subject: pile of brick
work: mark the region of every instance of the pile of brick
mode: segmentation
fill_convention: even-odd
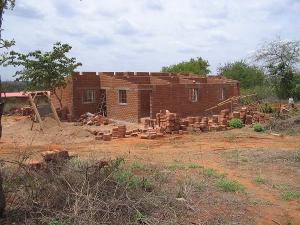
[[[99,114],[93,114],[88,112],[82,115],[81,115],[77,122],[76,121],[75,125],[82,125],[80,126],[87,125],[92,125],[99,126],[103,124],[104,125],[108,125],[109,123],[109,119]]]
[[[100,140],[109,141],[113,139],[123,138],[128,137],[135,137],[139,136],[140,133],[142,133],[142,130],[138,129],[127,131],[126,125],[119,125],[114,127],[113,127],[111,131],[104,131],[106,132],[98,131],[93,131],[92,134],[94,134],[96,140]]]
[[[161,132],[164,133],[169,133],[169,134],[175,131],[179,131],[181,127],[180,120],[179,116],[175,113],[171,113],[167,110],[161,110],[159,114],[158,112],[156,115],[156,123],[160,129]]]
[[[55,164],[64,163],[64,161],[69,160],[71,157],[68,151],[63,149],[56,149],[47,151],[41,153],[43,160],[41,161],[35,160],[31,161],[28,163],[28,167],[31,169],[40,169],[47,168],[47,167],[51,162],[51,164]]]
[[[147,130],[143,132],[145,133],[141,134],[140,138],[143,139],[155,139],[161,137],[162,137],[165,135],[157,130],[159,129],[148,128],[150,129]]]
[[[268,116],[264,113],[258,111],[257,108],[252,106],[253,107],[242,107],[239,111],[235,111],[232,113],[232,117],[235,118],[241,119],[242,122],[247,125],[251,125],[254,123],[265,123],[268,118]]]
[[[9,116],[15,115],[24,116],[30,116],[34,114],[34,113],[31,107],[23,107],[21,108],[15,108],[11,109],[8,113]]]

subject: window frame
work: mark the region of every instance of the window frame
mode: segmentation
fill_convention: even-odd
[[[83,90],[82,103],[85,104],[91,104],[96,103],[96,91],[98,90],[94,89],[90,88],[92,89],[85,89]],[[88,93],[91,93],[90,100],[86,98],[88,95]]]
[[[118,101],[119,105],[128,105],[128,99],[127,94],[128,90],[124,89],[119,89],[118,92]],[[125,92],[125,102],[124,102],[120,100],[124,100],[124,96],[121,96],[121,95],[122,91],[124,95]]]
[[[226,100],[226,88],[224,87],[220,87],[220,89],[219,100],[223,100],[222,101]]]
[[[189,88],[189,98],[190,102],[191,102],[195,103],[199,101],[199,88]],[[196,91],[196,96],[195,94]],[[194,98],[195,97],[197,98]]]

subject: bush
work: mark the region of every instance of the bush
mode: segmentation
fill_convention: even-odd
[[[274,111],[274,110],[271,104],[267,103],[263,103],[259,105],[259,111],[265,113],[273,113]]]
[[[234,118],[229,121],[229,126],[233,128],[242,128],[243,126],[243,124],[241,120],[236,118]]]
[[[254,131],[257,132],[263,132],[265,130],[263,126],[259,123],[256,123],[254,126]]]
[[[300,193],[298,192],[287,191],[282,193],[281,194],[281,198],[286,201],[290,201],[295,200],[300,198]]]
[[[167,193],[162,196],[162,192],[158,183],[153,183],[143,177],[132,174],[127,168],[123,166],[123,159],[117,159],[106,163],[105,165],[95,161],[91,161],[71,160],[61,165],[56,164],[48,165],[45,169],[35,170],[24,170],[12,167],[2,168],[4,181],[4,189],[8,199],[16,199],[7,206],[5,224],[55,224],[74,225],[85,224],[89,225],[96,224],[153,224],[153,220],[161,224],[166,224],[170,221],[175,222],[177,216],[171,208],[176,208],[178,204],[174,197]],[[158,217],[161,213],[165,214],[164,218]]]
[[[233,181],[223,178],[225,179],[220,179],[217,184],[217,186],[221,191],[228,192],[240,192],[244,191],[245,188],[237,181]]]

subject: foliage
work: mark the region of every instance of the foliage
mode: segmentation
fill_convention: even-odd
[[[260,184],[266,184],[267,182],[268,181],[264,178],[260,176],[258,176],[254,178],[255,183]]]
[[[6,9],[7,10],[13,10],[13,9],[15,6],[15,0],[1,0],[0,3],[0,48],[8,48],[14,45],[15,43],[15,41],[13,40],[6,40],[2,39],[2,27],[3,15]]]
[[[258,107],[260,112],[267,113],[273,113],[274,111],[274,110],[271,104],[269,103],[263,103],[258,106],[260,107]]]
[[[221,179],[217,182],[217,186],[221,191],[228,192],[240,192],[244,191],[245,188],[237,181],[232,181],[225,178],[222,179]]]
[[[264,78],[264,74],[262,70],[256,66],[250,65],[245,62],[246,61],[240,60],[242,61],[237,61],[232,63],[228,63],[218,69],[219,76],[220,75],[222,75],[228,78],[240,81],[240,84],[241,88],[252,88],[256,86],[260,86],[263,84]]]
[[[265,44],[260,50],[258,50],[255,56],[256,61],[261,62],[265,69],[269,80],[275,88],[276,93],[279,98],[287,98],[293,96],[294,92],[295,85],[296,65],[300,60],[300,41],[285,41],[278,39]]]
[[[234,118],[229,121],[229,126],[233,128],[242,128],[243,126],[243,124],[241,120],[236,118]]]
[[[276,96],[276,94],[273,86],[272,86],[266,82],[261,86],[256,86],[252,88],[248,88],[248,89],[241,88],[241,95],[245,95],[256,94],[256,97],[259,99],[268,99],[271,97]],[[253,98],[248,98],[240,100],[245,104],[249,104],[256,100]]]
[[[264,127],[259,123],[256,123],[256,125],[255,123],[253,127],[255,132],[263,132],[264,131]]]
[[[188,72],[201,75],[205,75],[209,73],[211,71],[208,69],[209,65],[208,61],[203,59],[200,57],[199,57],[195,59],[193,58],[188,61],[184,61],[180,63],[168,66],[163,67],[161,70],[162,72],[179,73],[188,73]]]
[[[282,193],[281,194],[281,198],[286,201],[290,201],[295,200],[300,198],[300,193],[298,192],[287,191]]]
[[[83,64],[76,62],[76,57],[69,58],[66,54],[73,48],[69,45],[58,42],[53,45],[53,50],[44,53],[39,50],[25,54],[11,51],[8,56],[3,58],[0,62],[5,66],[11,65],[17,67],[21,67],[22,69],[16,72],[14,76],[17,77],[17,81],[21,81],[26,83],[26,88],[30,90],[49,90],[53,92],[59,101],[62,107],[61,101],[60,97],[56,94],[56,88],[64,87],[66,83],[65,77],[69,75],[78,67]]]
[[[294,160],[300,162],[300,150],[296,152],[295,153],[294,158],[296,159]]]
[[[12,81],[2,81],[1,84],[2,92],[17,92],[24,91],[25,89],[25,84],[24,82]]]
[[[204,169],[203,170],[203,175],[206,177],[211,177],[220,178],[224,178],[225,176],[225,174],[224,173],[220,173],[214,169],[212,168],[206,168]]]

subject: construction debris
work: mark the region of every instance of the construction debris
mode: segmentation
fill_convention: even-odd
[[[76,123],[73,125],[81,125],[79,126],[88,125],[92,125],[99,126],[103,124],[104,125],[108,125],[109,123],[109,119],[99,114],[93,114],[88,112],[84,114],[80,116],[80,117]]]
[[[13,108],[6,114],[9,116],[15,115],[22,116],[30,116],[34,114],[33,109],[30,107],[24,107],[20,108]]]

